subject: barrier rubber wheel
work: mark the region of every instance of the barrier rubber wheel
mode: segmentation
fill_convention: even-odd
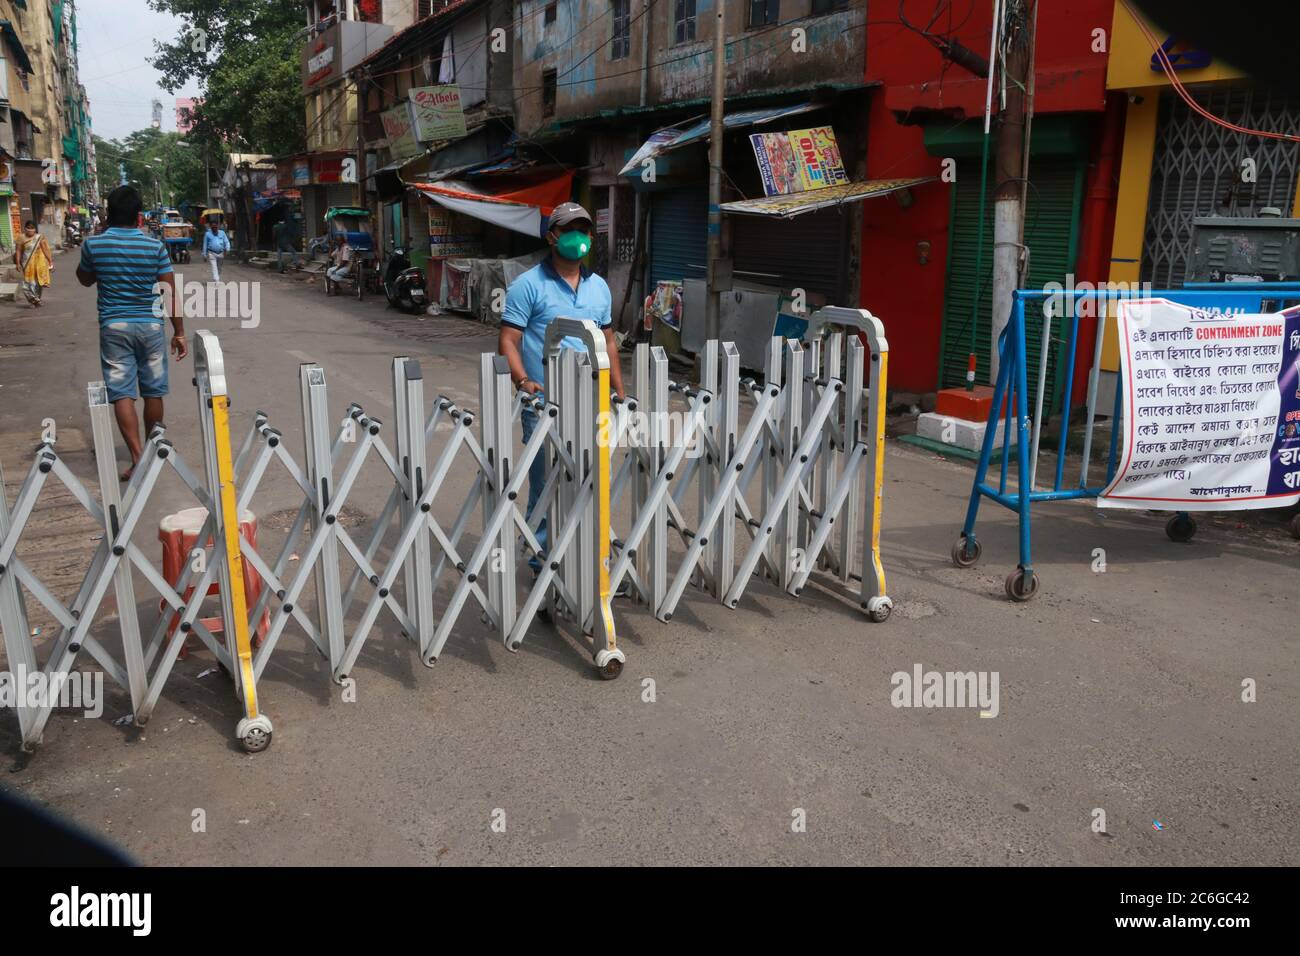
[[[259,727],[255,727],[248,730],[241,739],[241,745],[246,753],[259,753],[268,749],[272,739],[272,733]]]
[[[969,568],[975,566],[979,561],[982,551],[982,547],[976,538],[962,537],[954,545],[951,554],[954,565],[961,568]]]
[[[1033,599],[1039,587],[1039,580],[1034,572],[1027,572],[1022,568],[1018,568],[1008,574],[1005,580],[1005,589],[1008,597],[1015,602],[1023,603]]]
[[[597,668],[600,677],[604,680],[613,680],[618,678],[621,674],[623,667],[622,661],[615,658],[610,660],[602,667]]]
[[[1165,530],[1168,537],[1173,541],[1183,543],[1190,541],[1197,531],[1197,523],[1190,515],[1176,514],[1166,522]]]

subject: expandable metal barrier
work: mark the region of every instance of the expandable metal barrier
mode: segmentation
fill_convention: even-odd
[[[735,608],[756,572],[796,596],[818,568],[855,588],[869,618],[883,622],[892,609],[879,556],[887,345],[880,322],[864,310],[826,308],[812,316],[806,344],[773,340],[763,384],[740,377],[739,354],[732,343],[707,343],[698,387],[671,381],[663,349],[639,345],[634,360],[637,399],[612,397],[604,333],[591,322],[559,318],[547,330],[544,396],[515,393],[503,358],[482,355],[478,416],[440,394],[428,413],[420,363],[404,355],[392,361],[395,428],[391,447],[383,423],[354,402],[340,425],[330,420],[325,370],[312,362],[299,367],[304,450],[300,465],[265,412],[259,411],[232,461],[228,396],[219,343],[209,331],[195,334],[195,358],[206,481],[198,480],[160,428],[149,436],[140,465],[119,496],[111,409],[102,382],[90,386],[90,407],[101,491],[98,502],[61,461],[51,440],[42,444],[11,509],[0,492],[0,619],[11,669],[39,670],[22,590],[39,600],[62,625],[43,669],[48,677],[68,673],[83,648],[129,693],[136,724],[148,721],[187,635],[197,635],[231,676],[244,713],[235,734],[249,753],[270,746],[272,722],[258,710],[256,685],[292,620],[306,635],[340,684],[347,680],[385,611],[430,667],[468,604],[511,651],[517,651],[539,614],[573,631],[604,679],[619,677],[626,659],[617,642],[611,598],[620,585],[668,622],[690,584]],[[76,596],[64,607],[15,553],[48,475],[54,474],[106,532]],[[209,514],[193,556],[174,589],[131,540],[160,474],[170,467]],[[238,513],[250,509],[272,463],[283,469],[304,496],[284,541],[275,554],[264,554],[239,535]],[[340,519],[367,463],[377,460],[392,490],[365,540],[357,540]],[[115,590],[123,649],[121,663],[89,631],[110,584]],[[144,644],[136,612],[133,567],[169,605]],[[449,525],[434,512],[433,503],[459,469],[473,469],[470,491]],[[54,705],[17,707],[23,749],[36,746]],[[218,583],[228,642],[204,629],[198,612],[212,583]],[[546,481],[531,517],[526,508],[529,469],[540,457]],[[242,562],[247,560],[264,582],[257,603],[246,606]],[[515,428],[525,410],[538,418],[529,440],[516,453]],[[272,603],[271,626],[255,651],[249,640],[253,625]],[[626,494],[632,525],[619,535],[610,516]],[[674,396],[685,405],[684,426],[674,435],[666,425]],[[530,583],[519,576],[521,555],[538,566]],[[308,583],[315,587],[315,615],[303,605]],[[746,492],[757,481],[759,507],[752,510]],[[742,426],[742,393],[754,403]],[[562,347],[566,338],[580,340],[586,351]]]

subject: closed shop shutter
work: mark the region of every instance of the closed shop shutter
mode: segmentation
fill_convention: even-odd
[[[327,207],[338,206],[355,206],[355,186],[348,184],[328,184],[326,187]]]
[[[836,207],[781,220],[750,216],[732,216],[731,228],[735,279],[788,289],[798,288],[825,296],[828,305],[846,304],[844,285],[847,255],[846,231],[848,218],[844,207]]]
[[[1027,287],[1041,288],[1051,281],[1065,284],[1067,273],[1073,272],[1085,170],[1084,161],[1075,157],[1031,158],[1024,239],[1030,253]],[[943,341],[939,388],[964,386],[971,341],[971,312],[975,294],[979,201],[979,186],[969,178],[954,185],[950,226],[950,243],[943,323]],[[979,306],[976,317],[975,350],[978,365],[977,381],[986,382],[990,371],[994,181],[990,175],[986,204]],[[1041,316],[1026,322],[1027,370],[1031,410],[1036,400],[1042,326]],[[1058,321],[1052,326],[1053,353],[1049,358],[1045,410],[1058,411],[1057,370],[1063,327]]]
[[[1262,207],[1272,206],[1295,216],[1300,210],[1291,210],[1296,191],[1300,144],[1233,132],[1198,115],[1172,90],[1162,93],[1153,161],[1140,278],[1157,289],[1182,287],[1191,262],[1193,219],[1205,215],[1256,217]],[[1300,103],[1248,87],[1191,89],[1194,99],[1213,114],[1246,128],[1290,132],[1300,128]],[[1243,182],[1244,160],[1252,160],[1254,182]]]
[[[707,253],[707,214],[708,192],[704,186],[677,189],[654,194],[652,204],[650,234],[650,278],[651,286],[660,281],[704,278]]]

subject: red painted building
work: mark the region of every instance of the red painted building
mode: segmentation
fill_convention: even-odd
[[[990,141],[982,264],[976,274],[983,116],[987,81],[946,58],[934,44],[954,39],[983,58],[990,53],[991,3],[956,4],[926,27],[934,8],[928,0],[906,0],[903,11],[911,27],[899,20],[897,7],[874,9],[867,32],[866,80],[876,86],[871,95],[866,175],[868,179],[940,175],[947,169],[957,177],[917,187],[904,201],[884,200],[863,204],[862,304],[885,321],[891,348],[891,386],[922,393],[960,384],[972,342],[972,314],[981,381],[987,381],[995,143]],[[1062,280],[1071,272],[1077,281],[1106,279],[1123,120],[1122,96],[1109,103],[1105,83],[1113,4],[1110,0],[1039,0],[1035,58],[1035,80],[1025,244],[1030,249],[1029,285]],[[1036,361],[1037,345],[1030,343],[1031,361]]]

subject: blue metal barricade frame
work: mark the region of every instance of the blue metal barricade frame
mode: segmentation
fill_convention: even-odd
[[[1224,309],[1246,314],[1278,311],[1300,302],[1300,283],[1197,283],[1173,290],[1113,290],[1107,289],[1019,290],[1014,293],[1009,323],[999,338],[999,370],[962,532],[951,553],[957,567],[973,567],[983,551],[974,531],[982,498],[988,498],[1019,515],[1019,564],[1006,576],[1006,593],[1014,601],[1028,601],[1038,592],[1038,578],[1033,569],[1031,521],[1033,503],[1098,497],[1115,475],[1123,397],[1121,382],[1116,384],[1104,483],[1088,484],[1097,401],[1102,344],[1113,301],[1161,298],[1186,306]],[[1050,335],[1051,302],[1069,302],[1067,339],[1063,410],[1051,488],[1040,491],[1035,484],[1041,420],[1043,376],[1039,376],[1038,414],[1031,418],[1028,407],[1026,331],[1027,305],[1042,303],[1045,340]],[[1080,326],[1078,303],[1089,300],[1106,308],[1093,308],[1097,316],[1092,362],[1089,368],[1083,460],[1078,483],[1067,487],[1065,464]],[[997,428],[1004,429],[997,487],[987,480]],[[1169,535],[1176,540],[1190,539],[1191,518],[1181,512],[1170,521]],[[1014,448],[1018,479],[1014,490],[1008,490],[1008,461]],[[1174,525],[1180,521],[1184,530],[1176,531]]]

